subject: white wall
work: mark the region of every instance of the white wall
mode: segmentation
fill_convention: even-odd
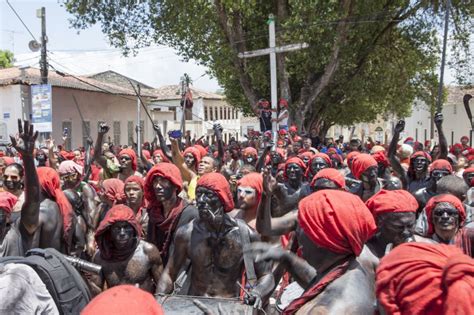
[[[23,117],[23,112],[21,98],[21,85],[10,85],[6,86],[0,86],[0,124],[4,127],[0,129],[0,134],[4,128],[6,129],[0,136],[0,143],[6,143],[10,142],[8,135],[17,133],[18,128],[17,119],[26,119],[26,117]],[[8,116],[10,118],[4,118]]]

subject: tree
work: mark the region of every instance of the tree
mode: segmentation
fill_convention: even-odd
[[[0,50],[0,69],[9,68],[9,67],[13,67],[14,57],[13,53],[11,51],[7,50]]]
[[[99,22],[112,45],[123,48],[124,54],[137,53],[136,49],[155,43],[173,46],[186,60],[193,59],[209,68],[209,73],[218,79],[230,104],[251,113],[251,104],[255,104],[262,97],[269,97],[270,90],[268,57],[241,59],[236,55],[240,52],[268,47],[268,31],[265,23],[270,12],[276,16],[278,45],[305,41],[310,48],[277,56],[278,76],[280,96],[289,99],[292,120],[306,129],[315,128],[323,135],[335,123],[346,125],[373,120],[378,114],[390,112],[402,116],[408,116],[413,99],[419,98],[432,105],[434,100],[437,81],[439,46],[437,32],[442,24],[442,1],[378,0],[268,0],[264,1],[202,0],[169,0],[93,2],[78,0],[70,0],[65,3],[66,9],[75,16],[71,25],[81,30]],[[453,0],[454,40],[463,44],[454,46],[469,50],[468,32],[472,26],[472,9],[457,0]],[[469,53],[459,53],[455,65],[469,71]]]

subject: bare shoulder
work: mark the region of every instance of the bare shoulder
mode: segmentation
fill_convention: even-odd
[[[144,253],[148,256],[151,261],[158,261],[158,259],[161,263],[161,257],[159,251],[155,245],[151,243],[141,240],[139,244],[139,245],[142,249]]]
[[[190,240],[192,232],[196,223],[195,221],[192,221],[178,227],[175,234],[175,242],[178,241]]]
[[[428,238],[417,235],[414,235],[414,238],[416,242],[424,243],[437,244],[437,242],[435,240]]]

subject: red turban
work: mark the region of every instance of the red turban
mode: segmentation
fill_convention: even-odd
[[[263,177],[261,173],[253,172],[252,172],[242,177],[238,182],[238,186],[246,187],[250,187],[254,189],[255,189],[257,198],[257,204],[260,202],[263,190]]]
[[[372,213],[375,219],[381,214],[388,213],[411,212],[416,213],[418,208],[418,204],[415,198],[408,191],[404,190],[385,190],[383,189],[369,199],[365,203],[368,208]]]
[[[198,149],[200,153],[201,158],[207,155],[208,153],[207,149],[202,146],[203,145],[195,144],[194,147]]]
[[[168,158],[165,155],[161,149],[158,149],[153,152],[153,156],[159,155],[161,158],[163,162],[170,162]]]
[[[374,159],[375,159],[377,163],[381,164],[386,167],[387,167],[391,164],[390,163],[384,151],[379,151],[373,154],[372,155]]]
[[[286,174],[288,166],[291,164],[295,164],[299,166],[302,170],[303,171],[303,175],[306,169],[306,164],[298,157],[292,157],[287,160],[286,161],[284,165],[284,175],[286,179]]]
[[[357,155],[362,154],[358,151],[352,151],[349,153],[348,154],[346,158],[348,166],[351,166],[352,161]]]
[[[123,149],[119,152],[118,156],[119,158],[124,155],[128,155],[131,159],[132,168],[135,172],[137,169],[137,157],[135,151],[132,149],[126,148],[128,149]]]
[[[14,205],[15,205],[18,199],[16,196],[11,193],[4,191],[2,192],[0,192],[0,209],[2,209],[7,213],[5,214],[9,215],[12,213]]]
[[[474,260],[461,252],[458,248],[448,245],[411,242],[399,245],[386,256],[382,258],[376,272],[376,294],[378,300],[388,314],[472,314],[472,308],[474,304]]]
[[[145,180],[144,190],[144,194],[146,199],[149,203],[151,208],[160,207],[161,209],[161,203],[156,199],[155,192],[153,186],[154,179],[158,176],[166,179],[170,181],[173,185],[177,187],[177,193],[181,192],[183,187],[183,183],[179,169],[173,164],[169,163],[160,163],[151,168]]]
[[[308,159],[309,162],[313,157],[314,155],[314,153],[310,151],[307,151],[303,152],[299,154],[298,155],[299,158],[303,160],[306,156]]]
[[[59,208],[62,217],[63,223],[63,236],[67,243],[69,244],[70,237],[69,237],[72,232],[73,226],[72,227],[74,213],[72,207],[60,187],[60,179],[58,173],[53,169],[49,167],[37,167],[37,173],[41,190],[51,199],[56,202]]]
[[[460,140],[462,141],[465,140],[469,141],[469,137],[467,136],[462,136]]]
[[[314,185],[318,179],[323,178],[327,179],[333,182],[340,188],[345,188],[345,179],[343,175],[337,170],[333,168],[327,168],[320,170],[313,178],[311,184],[311,186],[314,190]]]
[[[442,159],[438,159],[431,163],[429,167],[431,173],[434,170],[446,170],[452,173],[453,171],[451,164],[450,165],[449,161]]]
[[[412,160],[413,160],[418,157],[422,157],[426,158],[430,163],[432,160],[431,156],[426,152],[424,151],[418,151],[414,153],[413,153],[410,158]]]
[[[407,137],[404,142],[405,143],[414,141],[414,138],[412,137]]]
[[[201,158],[201,154],[199,150],[195,147],[191,146],[193,147],[189,147],[184,150],[183,155],[184,156],[191,153],[195,160],[195,165],[197,166],[200,162]]]
[[[376,161],[371,155],[363,153],[361,153],[354,158],[352,164],[352,172],[354,176],[356,179],[360,179],[361,175],[369,168],[374,166],[378,166]]]
[[[446,202],[454,206],[458,210],[459,216],[459,226],[462,226],[466,218],[466,211],[462,203],[458,198],[453,195],[449,194],[440,194],[442,195],[437,195],[431,198],[428,202],[425,207],[426,214],[428,222],[428,228],[427,235],[430,236],[434,233],[434,228],[432,220],[432,213],[437,204],[444,202]]]
[[[295,125],[293,125],[289,127],[289,132],[295,132],[296,133],[298,129],[297,128]]]
[[[143,178],[139,176],[134,175],[129,177],[125,180],[124,185],[131,182],[136,183],[139,185],[142,190],[144,190],[144,182]]]
[[[450,148],[449,152],[454,154],[455,149],[457,149],[461,151],[463,150],[463,147],[461,143],[456,143]]]
[[[288,133],[285,129],[281,129],[278,131],[279,135],[287,135]]]
[[[7,166],[11,164],[15,163],[15,162],[14,158],[6,156],[2,157],[2,158],[5,164],[5,166]]]
[[[118,179],[114,178],[110,179],[107,179],[102,182],[102,186],[104,193],[105,197],[115,205],[116,204],[120,204],[125,202],[126,197],[124,193],[124,182]]]
[[[256,149],[252,147],[247,147],[242,150],[242,153],[244,157],[251,155],[255,156],[256,158],[258,155],[258,153]]]
[[[138,314],[159,315],[163,315],[164,313],[160,305],[156,301],[153,295],[148,292],[131,285],[118,285],[104,291],[91,300],[91,301],[81,312],[82,315],[97,315],[108,314],[123,315]]]
[[[310,166],[316,158],[322,158],[328,165],[328,167],[332,167],[332,163],[331,159],[328,154],[322,153],[316,153],[318,154],[314,154],[310,163]]]
[[[123,260],[129,257],[135,250],[135,247],[128,252],[114,249],[110,236],[107,232],[114,223],[123,221],[129,223],[134,228],[137,239],[135,245],[138,245],[138,241],[141,236],[141,229],[135,217],[135,214],[132,209],[125,205],[115,205],[107,212],[104,218],[101,222],[95,234],[95,239],[99,249],[101,258],[108,260],[114,259]]]
[[[229,184],[225,177],[219,173],[212,172],[214,173],[208,173],[200,177],[197,183],[197,187],[204,187],[215,192],[218,196],[222,203],[224,207],[225,212],[229,212],[234,209],[234,205],[232,193],[231,193]]]
[[[370,212],[358,196],[352,194],[344,191],[334,190],[321,190],[310,195],[299,202],[298,222],[305,233],[317,246],[325,248],[335,253],[359,255],[366,241],[372,237],[376,230],[376,225],[373,217]]]

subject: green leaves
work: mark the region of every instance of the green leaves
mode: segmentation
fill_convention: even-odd
[[[6,68],[13,67],[14,57],[13,53],[11,51],[7,50],[0,50],[0,69]]]

